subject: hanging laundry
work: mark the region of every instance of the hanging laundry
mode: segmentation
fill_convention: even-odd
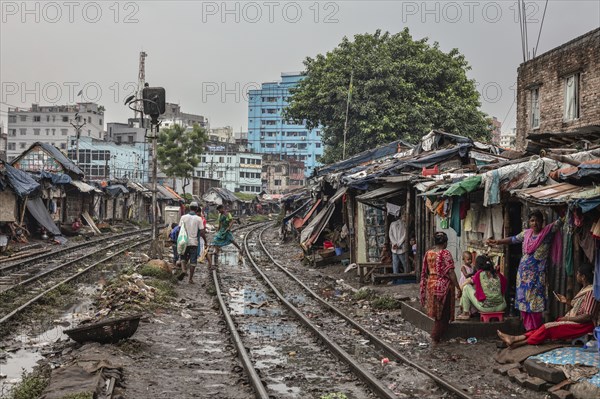
[[[483,176],[482,183],[484,183],[484,198],[483,205],[486,206],[498,204],[500,203],[500,176],[498,171],[496,169],[490,173],[487,173]]]
[[[400,206],[387,202],[386,205],[387,213],[396,217],[400,215],[401,211],[401,206]]]
[[[450,219],[450,226],[456,233],[457,237],[461,237],[461,229],[460,206],[460,201],[458,197],[454,197],[452,200],[452,205]]]
[[[473,226],[473,218],[475,211],[471,209],[466,212],[466,215],[464,219],[464,228],[465,232],[472,232],[474,231]]]
[[[496,240],[503,237],[503,222],[504,224],[503,215],[503,209],[501,205],[497,205],[490,208],[490,212],[492,225],[493,236]]]
[[[426,198],[425,203],[426,208],[430,211],[430,212],[435,213],[435,208],[433,203],[432,202],[429,198]]]
[[[594,223],[590,231],[594,239],[600,239],[600,219]]]
[[[595,240],[592,235],[590,231],[589,223],[587,228],[582,229],[580,233],[580,245],[586,257],[590,263],[594,263],[595,244]]]
[[[445,207],[445,203],[448,201],[443,200],[438,203],[438,204],[435,211],[436,214],[443,218],[447,215],[446,214],[444,211]]]
[[[563,227],[566,237],[564,249],[564,261],[565,269],[567,276],[573,276],[573,237],[572,239],[573,233],[573,226],[567,225]]]
[[[597,301],[600,301],[600,247],[596,250],[595,259],[595,264],[594,281],[593,286],[594,292],[594,296]]]
[[[489,234],[493,234],[493,232],[491,226],[491,222],[489,208],[485,208],[480,210],[479,215],[477,227],[477,232],[484,234],[484,236],[489,233]],[[489,226],[489,232],[488,229],[488,224]]]
[[[461,197],[460,202],[460,219],[463,220],[465,219],[470,208],[470,199],[467,197]]]

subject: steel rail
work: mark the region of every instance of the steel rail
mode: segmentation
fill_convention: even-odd
[[[257,398],[264,399],[269,399],[270,397],[266,390],[263,383],[254,366],[239,335],[235,324],[229,313],[225,303],[222,297],[222,292],[220,287],[216,270],[212,270],[212,276],[220,308],[224,316],[233,339],[232,339],[239,357],[254,389]]]
[[[124,252],[143,244],[149,242],[149,240],[145,240],[134,244],[98,261],[77,273],[56,284],[48,289],[39,294],[0,319],[0,327],[19,313],[33,304],[42,298],[47,294],[55,290],[61,286],[77,278],[86,273],[96,266],[105,262],[119,255]],[[101,250],[96,251],[100,252]]]
[[[266,248],[262,240],[262,235],[268,227],[261,231],[259,235],[259,242],[264,252],[275,265],[306,290],[315,299],[341,317],[358,330],[372,342],[374,346],[383,351],[390,357],[394,357],[400,360],[405,364],[415,369],[431,378],[434,382],[444,389],[455,394],[463,399],[474,399],[469,395],[452,383],[436,375],[428,369],[412,361],[398,351],[386,342],[368,330],[334,306],[323,299],[283,266],[275,260]]]
[[[101,251],[105,251],[120,245],[127,244],[129,240],[118,242],[112,244],[107,247],[104,247],[96,251],[82,256],[82,257],[72,260],[68,261],[53,268],[44,272],[37,274],[14,285],[5,290],[0,292],[0,294],[10,291],[20,286],[25,286],[57,271],[80,261],[96,255]],[[141,233],[138,234],[143,234],[147,232]]]
[[[258,226],[244,237],[244,246],[249,260],[256,271],[284,305],[307,327],[320,338],[320,339],[340,360],[344,361],[363,382],[370,387],[371,390],[382,398],[393,399],[398,396],[392,391],[368,370],[357,363],[353,357],[334,341],[325,334],[291,303],[283,297],[283,296],[266,275],[262,271],[255,262],[249,251],[248,236],[262,226]],[[263,232],[270,227],[268,225]]]
[[[0,275],[6,271],[14,269],[24,265],[28,263],[36,261],[45,259],[61,253],[68,252],[78,249],[82,247],[89,246],[111,239],[115,238],[119,238],[122,236],[131,235],[132,231],[126,232],[108,236],[92,241],[88,241],[61,249],[53,252],[41,254],[30,258],[25,258],[21,261],[16,263],[5,266],[0,267]],[[148,228],[144,229],[135,231],[135,233],[139,233],[151,230]],[[5,259],[1,263],[8,262],[10,258]]]

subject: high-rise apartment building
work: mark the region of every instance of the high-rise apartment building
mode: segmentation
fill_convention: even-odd
[[[289,89],[295,87],[303,77],[298,73],[282,73],[280,82],[263,83],[260,89],[249,91],[248,134],[248,143],[251,151],[263,154],[281,154],[287,156],[287,159],[295,159],[305,163],[304,175],[310,175],[315,167],[320,165],[320,158],[323,153],[323,145],[321,139],[321,129],[308,130],[304,125],[292,124],[283,118],[283,111],[288,104],[290,94]]]

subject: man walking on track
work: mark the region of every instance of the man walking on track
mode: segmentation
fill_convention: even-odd
[[[193,277],[198,261],[198,254],[203,250],[205,240],[204,221],[197,213],[199,209],[197,201],[190,204],[190,212],[187,214],[182,216],[179,225],[184,227],[187,234],[188,240],[185,252],[184,254],[180,254],[182,259],[181,265],[182,271],[178,278],[182,280],[185,276],[187,272],[187,268],[188,262],[190,267],[189,274],[189,283],[194,284]]]

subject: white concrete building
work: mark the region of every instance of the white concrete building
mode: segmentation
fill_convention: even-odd
[[[198,177],[217,179],[221,181],[221,187],[226,188],[233,192],[239,192],[251,194],[260,194],[261,187],[262,155],[248,152],[238,152],[234,146],[227,146],[216,143],[207,145],[207,153],[201,156],[201,162],[195,170],[195,176]]]
[[[133,144],[134,143],[141,143],[145,142],[146,130],[149,132],[150,126],[149,120],[147,124],[148,128],[144,128],[138,127],[139,123],[137,123],[138,119],[134,119],[132,118],[126,123],[115,122],[107,123],[106,140],[117,143]]]
[[[230,125],[225,127],[210,128],[209,133],[209,139],[212,141],[216,141],[230,143],[234,143],[235,141],[233,129]]]
[[[204,116],[194,114],[182,113],[180,105],[171,103],[166,103],[165,113],[158,118],[162,121],[161,127],[171,127],[174,123],[187,128],[191,128],[195,124],[207,129],[209,128],[208,121]]]
[[[75,105],[63,105],[41,106],[33,103],[30,109],[14,108],[8,108],[7,145],[7,159],[12,159],[37,142],[42,142],[51,144],[62,150],[67,150],[69,139],[77,136],[76,129],[70,124],[81,125],[81,137],[89,137],[97,139],[104,139],[104,109],[95,103],[79,103]],[[75,119],[77,114],[78,121]]]
[[[512,129],[512,131],[506,132],[501,133],[500,138],[500,142],[499,144],[501,148],[510,149],[516,149],[516,140],[517,138],[516,129]]]

